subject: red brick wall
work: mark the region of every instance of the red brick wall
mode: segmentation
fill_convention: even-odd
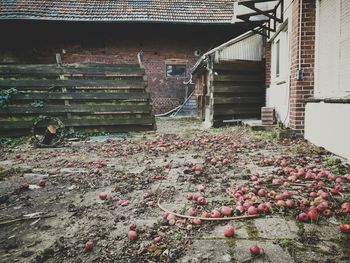
[[[194,42],[183,43],[176,41],[170,44],[166,44],[162,41],[151,41],[140,46],[132,41],[126,41],[122,43],[116,40],[111,40],[107,42],[107,46],[105,50],[105,54],[101,55],[96,49],[92,53],[86,50],[80,49],[71,54],[68,49],[66,54],[62,56],[63,63],[113,63],[117,64],[132,63],[138,63],[137,57],[137,53],[142,50],[143,52],[143,61],[148,83],[148,89],[151,95],[155,113],[161,113],[166,112],[179,105],[183,102],[185,95],[185,86],[183,82],[188,80],[191,69],[198,57],[194,56],[195,49],[203,49],[204,47]],[[183,78],[166,78],[166,62],[173,59],[177,59],[176,63],[186,64],[187,68],[187,76]]]
[[[267,87],[270,85],[271,81],[271,42],[266,42],[265,47],[265,83]]]
[[[203,53],[240,34],[242,30],[238,26],[235,30],[233,25],[225,27],[211,26],[191,26],[148,24],[141,25],[135,24],[123,25],[101,24],[67,24],[63,23],[51,24],[27,22],[23,23],[5,24],[0,22],[0,35],[12,35],[16,37],[6,38],[0,42],[0,65],[2,60],[2,54],[13,54],[11,59],[18,63],[55,63],[55,53],[61,52],[63,48],[67,52],[61,56],[64,63],[137,63],[137,53],[142,50],[144,54],[144,64],[148,82],[148,89],[153,100],[155,112],[160,113],[168,111],[183,102],[185,94],[185,87],[183,82],[189,80],[189,75],[185,78],[166,78],[165,65],[167,60],[175,59],[185,61],[188,73],[199,58],[194,55],[195,50],[199,50]],[[96,40],[104,39],[104,47],[87,47],[81,43],[87,40]]]
[[[315,0],[303,0],[303,8],[301,35],[301,68],[304,69],[304,79],[300,81],[296,80],[296,75],[299,61],[298,57],[299,51],[298,45],[299,37],[299,7],[300,1],[296,0],[293,3],[292,31],[291,34],[291,66],[290,101],[290,121],[289,126],[299,134],[302,134],[304,130],[305,104],[305,99],[313,95],[314,85],[315,37]]]

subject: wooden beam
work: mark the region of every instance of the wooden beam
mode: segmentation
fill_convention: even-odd
[[[88,101],[99,101],[104,100],[102,101],[119,100],[142,100],[144,101],[149,99],[150,97],[149,93],[141,92],[68,92],[64,93],[58,92],[25,92],[27,93],[13,95],[11,98],[11,101],[22,100],[65,100]]]
[[[0,88],[7,88],[11,87],[22,88],[41,88],[53,90],[56,88],[60,88],[65,87],[72,89],[76,87],[99,87],[97,88],[106,87],[112,87],[126,89],[126,88],[131,89],[138,89],[146,87],[146,83],[142,81],[134,79],[134,80],[121,79],[119,80],[94,79],[83,79],[61,80],[52,79],[50,80],[30,79],[28,80],[18,79],[14,80],[10,79],[2,79],[0,82]]]
[[[151,112],[151,105],[84,105],[77,104],[69,106],[61,105],[48,105],[40,108],[36,108],[31,106],[9,106],[4,109],[0,109],[0,115],[3,116],[21,115],[42,114],[50,115],[66,113],[75,113],[90,114],[94,115],[99,114],[122,114],[147,113]]]

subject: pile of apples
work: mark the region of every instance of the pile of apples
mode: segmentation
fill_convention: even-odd
[[[205,162],[212,165],[216,167],[225,166],[229,165],[230,164],[230,160],[228,158],[222,157],[215,157],[217,158],[210,156],[206,157],[206,158]]]

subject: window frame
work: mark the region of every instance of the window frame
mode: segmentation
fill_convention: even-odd
[[[168,80],[168,78],[175,79],[183,79],[187,78],[187,63],[178,63],[170,62],[166,62],[165,65],[165,76]],[[180,76],[174,76],[168,75],[168,66],[183,66],[184,68],[184,74]]]
[[[290,49],[288,25],[287,23],[278,33],[278,34],[273,37],[272,44],[271,70],[271,84],[275,84],[279,85],[288,82],[288,77],[290,73],[289,66],[290,68]]]
[[[276,56],[275,65],[275,77],[278,78],[280,77],[281,73],[281,55],[280,57],[281,49],[281,39],[278,39],[275,44],[275,58]]]

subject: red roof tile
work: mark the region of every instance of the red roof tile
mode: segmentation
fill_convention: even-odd
[[[51,0],[0,0],[0,20],[7,20],[13,19],[22,20],[42,20],[65,21],[82,21],[105,22],[147,22],[170,23],[216,24],[226,24],[231,23],[233,12],[233,0],[199,0],[195,1],[181,0],[89,0],[67,0],[63,1]]]

